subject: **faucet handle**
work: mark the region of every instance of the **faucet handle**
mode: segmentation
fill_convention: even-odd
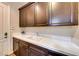
[[[5,37],[3,38],[7,38],[8,37],[8,33],[6,31],[4,34]]]

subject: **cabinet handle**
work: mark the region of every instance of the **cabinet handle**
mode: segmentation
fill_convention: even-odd
[[[8,33],[6,31],[4,34],[4,38],[7,38],[8,37]]]

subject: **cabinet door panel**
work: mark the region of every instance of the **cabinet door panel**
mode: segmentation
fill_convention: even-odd
[[[50,18],[51,25],[72,25],[73,21],[74,20],[76,20],[72,18],[76,16],[72,16],[74,15],[74,9],[73,4],[75,3],[67,2],[60,2],[58,3],[54,3],[56,4],[51,3],[51,20]],[[75,5],[75,7],[76,7],[76,6]]]
[[[20,24],[22,25],[19,25],[23,27],[30,26],[34,26],[34,3],[20,10]]]
[[[30,43],[29,50],[29,55],[32,56],[46,56],[48,53],[49,52],[45,49],[35,45],[31,44]]]
[[[20,56],[28,56],[28,48],[25,46],[21,45],[19,48],[20,52],[19,50]]]
[[[24,9],[23,9],[19,11],[19,19],[20,17],[19,23],[20,27],[25,27],[26,26],[25,21],[25,14]]]
[[[18,56],[19,56],[19,40],[14,38],[13,39],[13,50],[15,55]]]
[[[26,42],[22,41],[20,41],[19,48],[19,52],[20,56],[28,56],[28,44]]]
[[[45,56],[47,54],[41,50],[37,49],[33,47],[30,47],[30,53],[29,51],[31,57],[32,56]]]
[[[35,6],[35,24],[39,26],[42,25],[48,25],[48,3],[46,2],[38,2],[40,3],[36,3]]]
[[[79,3],[75,2],[73,4],[73,13],[72,18],[73,16],[73,22],[71,23],[78,25],[78,4]]]

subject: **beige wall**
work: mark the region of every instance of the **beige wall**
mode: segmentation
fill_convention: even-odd
[[[14,5],[10,5],[11,9],[11,31],[12,33],[17,32],[24,30],[27,32],[25,33],[30,32],[37,32],[46,34],[50,35],[49,34],[53,35],[62,36],[71,37],[73,39],[71,41],[77,44],[78,46],[79,44],[79,30],[78,26],[58,26],[54,27],[56,26],[46,27],[29,27],[23,28],[19,28],[19,12],[17,8],[15,7],[14,6]],[[15,6],[16,6],[17,5],[15,5]],[[76,39],[75,40],[75,38],[76,38]]]

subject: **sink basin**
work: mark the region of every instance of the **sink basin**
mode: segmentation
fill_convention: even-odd
[[[36,41],[41,43],[45,43],[49,41],[49,39],[45,37],[34,35],[22,35],[22,37],[23,37],[30,40]]]
[[[35,36],[30,36],[32,37],[28,37],[28,39],[39,41],[43,39],[43,37]]]
[[[26,37],[28,39],[41,42],[41,41],[45,41],[47,39],[44,37],[38,36],[34,36],[28,35],[23,37]]]

